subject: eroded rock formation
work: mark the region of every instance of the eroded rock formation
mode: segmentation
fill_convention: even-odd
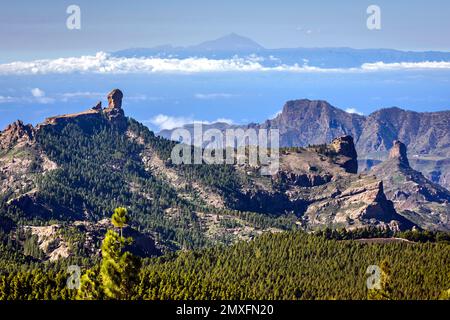
[[[29,124],[25,126],[22,121],[18,120],[17,121],[7,126],[7,127],[4,131],[0,132],[0,149],[6,149],[10,148],[14,145],[19,144],[23,144],[32,141],[34,134],[34,130],[33,126]]]

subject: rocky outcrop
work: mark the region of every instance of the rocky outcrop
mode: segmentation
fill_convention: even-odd
[[[394,141],[393,146],[390,151],[389,155],[389,159],[392,160],[397,161],[400,165],[405,167],[409,167],[409,163],[407,155],[407,149],[406,145],[399,141]]]
[[[20,144],[22,145],[31,142],[33,139],[34,134],[34,130],[33,126],[29,124],[25,126],[22,121],[18,120],[17,121],[7,126],[5,130],[0,133],[0,149],[8,149],[15,145]]]
[[[352,136],[343,136],[345,137],[340,137],[333,140],[330,145],[331,150],[332,150],[337,154],[348,158],[340,162],[341,166],[345,168],[347,172],[352,173],[358,173],[358,163],[357,154]]]
[[[397,214],[391,201],[387,199],[384,193],[382,182],[373,177],[368,176],[356,177],[348,179],[343,178],[339,183],[330,183],[314,190],[294,190],[290,197],[299,198],[306,198],[310,203],[305,213],[302,217],[306,228],[313,230],[322,228],[326,226],[330,227],[353,229],[371,226],[396,230],[405,230],[411,228],[414,224],[403,217]]]
[[[370,172],[374,174],[384,182],[388,199],[392,200],[398,213],[412,221],[420,227],[425,229],[450,231],[450,192],[439,185],[434,183],[425,177],[419,172],[410,167],[407,155],[407,147],[401,141],[394,141],[393,146],[386,161],[374,167]]]
[[[369,220],[372,219],[388,223],[397,222],[397,225],[402,226],[405,230],[410,228],[414,225],[403,217],[397,214],[392,201],[388,200],[384,192],[384,186],[382,181],[379,181],[377,185],[375,190],[377,190],[375,197],[373,199],[369,199],[373,202],[362,212],[361,218]]]
[[[127,121],[122,105],[123,93],[118,89],[114,89],[107,95],[108,103],[108,107],[102,109],[102,103],[100,101],[93,107],[85,111],[77,113],[63,115],[47,118],[43,124],[38,125],[37,129],[43,126],[49,125],[62,126],[74,121],[79,123],[85,127],[101,125],[105,118],[112,124],[118,126],[121,130],[125,130],[127,125]]]
[[[314,145],[328,143],[335,138],[348,135],[356,137],[361,133],[364,117],[356,114],[350,114],[333,107],[327,101],[302,99],[304,100],[295,100],[286,102],[280,114],[275,118],[260,125],[263,128],[276,128],[280,130],[280,145],[285,147]]]
[[[47,226],[23,226],[24,232],[29,232],[33,235],[37,236],[37,242],[44,255],[43,260],[56,261],[61,259],[65,259],[75,254],[74,249],[75,248],[84,252],[86,256],[101,256],[101,251],[99,245],[103,239],[108,229],[114,228],[109,219],[104,219],[97,222],[77,221],[64,225],[55,224]],[[124,237],[132,237],[134,241],[126,250],[141,257],[149,257],[161,255],[161,250],[150,235],[140,232],[128,226],[123,229]],[[77,234],[78,242],[74,243],[71,238],[65,236],[68,229],[71,235]]]
[[[123,94],[121,90],[119,89],[113,89],[107,96],[108,102],[108,106],[105,110],[105,112],[107,112],[113,110],[122,110],[122,104]]]
[[[284,106],[281,113],[274,118],[261,123],[241,126],[241,128],[278,128],[280,133],[280,147],[300,147],[328,143],[338,137],[348,135],[353,137],[360,160],[363,164],[360,169],[364,170],[369,169],[378,162],[388,158],[388,152],[393,146],[393,141],[400,140],[407,146],[411,155],[410,163],[417,170],[421,171],[429,179],[450,189],[450,167],[448,163],[450,156],[450,111],[422,113],[393,108],[382,109],[367,116],[349,113],[334,107],[325,101],[299,100],[288,101]],[[172,131],[166,130],[160,133],[166,138],[170,139]],[[216,128],[222,130],[221,125]],[[213,123],[210,127],[216,127]]]
[[[274,181],[278,184],[286,185],[285,184],[298,186],[301,187],[313,187],[323,185],[331,181],[333,176],[329,174],[322,174],[324,175],[316,174],[298,174],[291,172],[279,171],[274,177]]]
[[[308,148],[291,148],[280,153],[280,169],[278,173],[264,181],[261,177],[247,176],[252,182],[244,189],[240,198],[234,204],[234,209],[276,214],[292,213],[299,217],[302,225],[306,229],[313,230],[327,226],[352,229],[370,226],[400,230],[411,228],[413,224],[404,217],[397,214],[393,204],[385,195],[382,181],[373,176],[361,174],[356,174],[356,163],[357,157],[352,138],[345,136],[336,139],[329,145],[312,146]]]
[[[92,106],[92,110],[99,111],[103,110],[102,109],[102,103],[100,100],[93,108]]]
[[[126,119],[122,107],[122,103],[123,95],[122,91],[118,89],[114,89],[109,93],[107,97],[108,101],[108,107],[103,110],[106,117],[113,123],[123,128],[126,126]]]
[[[38,131],[41,127],[48,125],[60,126],[64,126],[71,122],[83,122],[89,124],[93,124],[93,125],[97,124],[101,121],[102,117],[102,110],[92,108],[82,112],[77,113],[58,116],[48,118],[42,123],[37,126]]]

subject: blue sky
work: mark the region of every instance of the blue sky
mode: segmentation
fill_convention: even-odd
[[[307,47],[346,46],[357,48],[389,48],[413,50],[441,50],[450,51],[450,38],[446,35],[450,27],[450,2],[446,0],[409,1],[405,0],[339,0],[304,1],[298,0],[260,1],[250,0],[242,1],[180,0],[149,1],[87,0],[56,1],[52,0],[28,1],[3,1],[0,14],[0,62],[90,54],[100,51],[110,51],[132,47],[145,47],[169,43],[177,45],[193,44],[234,32],[247,36],[269,48],[303,46]],[[372,32],[366,28],[366,8],[372,4],[380,6],[382,13],[382,30]],[[68,30],[65,25],[67,16],[66,9],[71,3],[81,7],[82,30]]]
[[[450,59],[427,61],[366,64],[352,68],[344,67],[332,70],[310,65],[280,65],[273,67],[269,57],[262,61],[257,57],[231,57],[224,59],[181,58],[169,60],[156,57],[137,59],[118,58],[106,52],[135,47],[150,47],[165,44],[186,46],[217,38],[232,32],[249,37],[267,48],[316,47],[390,48],[404,50],[435,50],[450,51],[450,18],[450,0],[340,0],[302,1],[298,0],[258,1],[166,0],[162,1],[62,0],[19,1],[2,2],[0,15],[0,130],[17,118],[36,125],[48,116],[85,110],[104,98],[112,88],[121,88],[125,94],[124,108],[127,114],[156,130],[194,121],[214,121],[220,119],[238,123],[261,122],[274,116],[287,100],[307,98],[325,100],[342,109],[367,115],[380,108],[395,106],[421,112],[450,110]],[[371,31],[366,27],[367,7],[373,3],[381,8],[381,30]],[[67,7],[73,3],[81,8],[81,30],[70,30],[66,28]]]

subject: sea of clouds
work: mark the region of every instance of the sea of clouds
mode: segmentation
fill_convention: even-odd
[[[282,64],[274,66],[264,66],[265,59],[254,55],[246,57],[235,57],[228,59],[213,59],[198,57],[194,57],[181,59],[177,58],[161,58],[155,57],[143,58],[134,58],[116,57],[103,51],[96,54],[77,57],[50,59],[45,59],[29,61],[22,61],[0,64],[0,75],[36,75],[82,73],[105,74],[137,74],[160,73],[196,73],[219,72],[275,72],[320,73],[346,73],[392,71],[429,69],[430,70],[450,70],[450,62],[442,61],[407,62],[391,63],[378,62],[374,63],[366,63],[357,68],[323,68],[299,64],[289,65]]]

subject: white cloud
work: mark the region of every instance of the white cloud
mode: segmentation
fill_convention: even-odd
[[[0,64],[0,75],[17,74],[40,74],[57,73],[61,74],[72,73],[99,73],[103,74],[144,73],[169,72],[183,72],[187,73],[196,72],[212,72],[235,71],[258,71],[262,66],[253,58],[236,58],[220,60],[216,60],[204,58],[169,59],[165,58],[132,58],[114,57],[104,52],[100,52],[93,56],[85,56],[79,57],[39,60],[28,62],[14,62],[6,64]]]
[[[80,98],[78,97],[87,98],[95,98],[102,97],[106,94],[103,93],[95,92],[67,92],[60,95],[64,98]]]
[[[210,93],[206,94],[200,93],[198,93],[193,96],[197,99],[206,100],[225,98],[224,99],[235,97],[234,96],[236,95],[224,93]]]
[[[202,122],[205,123],[211,124],[214,123],[225,123],[230,125],[234,123],[232,119],[223,118],[219,118],[214,121],[212,122]]]
[[[282,110],[280,110],[278,111],[270,117],[268,118],[270,119],[274,119],[279,116],[282,112]]]
[[[168,130],[184,126],[184,125],[195,122],[192,118],[182,117],[176,117],[159,114],[148,121],[144,121],[150,123],[156,126],[161,130]]]
[[[130,97],[125,97],[126,100],[139,101],[159,101],[163,99],[159,97],[148,97],[147,95],[141,94],[137,94],[139,95],[128,96]]]
[[[214,121],[195,120],[194,118],[190,117],[182,117],[170,116],[162,114],[159,114],[149,120],[142,122],[149,123],[155,126],[159,131],[164,130],[171,130],[171,129],[183,127],[184,125],[196,123],[209,124],[218,123],[218,122],[222,123],[233,124],[233,120],[225,118],[219,118]]]
[[[0,96],[0,104],[3,103],[8,103],[15,102],[16,100],[16,98],[9,96]]]
[[[361,66],[361,69],[365,71],[384,71],[397,70],[420,69],[450,69],[450,62],[444,61],[426,61],[424,62],[410,62],[388,63],[381,62],[371,63],[366,63]]]
[[[393,63],[378,62],[374,63],[366,63],[357,68],[322,68],[296,64],[292,65],[286,65],[282,64],[269,67],[262,65],[264,58],[253,55],[245,58],[235,57],[228,59],[213,59],[192,57],[183,59],[150,57],[146,58],[135,58],[115,57],[102,51],[95,55],[87,56],[54,59],[36,60],[28,62],[19,61],[0,65],[0,75],[60,74],[81,73],[110,74],[167,73],[194,73],[217,72],[288,72],[311,73],[332,73],[365,72],[420,69],[450,69],[450,62],[442,61],[431,61],[412,63],[407,62]]]
[[[42,104],[47,104],[52,103],[56,100],[55,99],[47,97],[44,91],[38,88],[34,88],[30,90],[32,95],[35,99],[35,101],[32,101]]]
[[[75,92],[69,92],[63,93],[58,95],[58,97],[62,102],[66,102],[72,100],[76,100],[85,98],[88,99],[95,99],[99,100],[103,98],[106,94],[105,93],[95,92],[82,91],[79,91]]]
[[[307,28],[301,27],[303,26],[298,26],[297,25],[296,30],[305,34],[310,35],[315,32],[318,33],[320,33],[320,29],[315,30]]]
[[[31,90],[32,96],[36,98],[40,98],[45,96],[45,92],[42,90],[38,88],[34,88]]]
[[[42,104],[48,104],[53,103],[57,101],[64,102],[73,101],[77,101],[81,99],[93,99],[92,103],[101,100],[107,96],[107,92],[100,92],[80,91],[59,93],[55,93],[50,96],[47,95],[45,91],[39,88],[31,88],[33,89],[28,89],[32,96],[26,94],[21,96],[4,96],[0,95],[0,104],[11,103],[22,103],[33,104],[37,103]],[[165,99],[162,97],[148,96],[144,94],[137,94],[124,97],[128,101],[160,101]]]
[[[347,108],[345,111],[348,113],[353,114],[364,115],[363,113],[359,111],[355,108]]]

